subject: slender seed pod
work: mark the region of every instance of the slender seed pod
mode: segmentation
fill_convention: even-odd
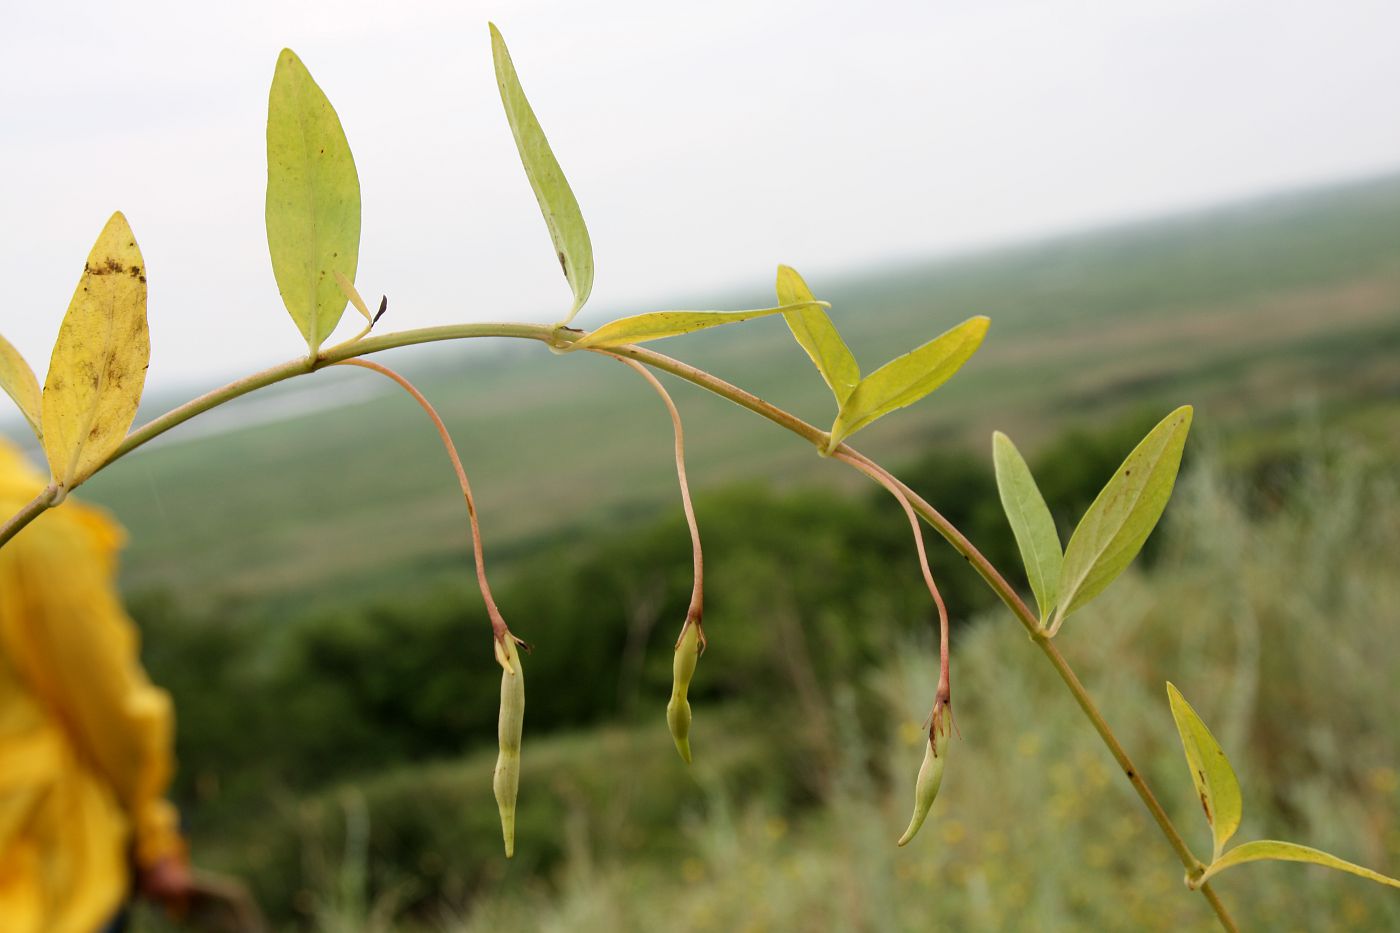
[[[499,810],[506,857],[511,858],[514,852],[516,807],[520,768],[520,756],[524,706],[523,670],[513,637],[507,634],[503,644],[498,640],[498,657],[504,653],[500,708],[498,726],[499,753],[493,779],[493,789]]]
[[[700,622],[688,618],[676,646],[673,661],[673,689],[667,708],[667,722],[678,752],[687,764],[691,763],[692,757],[688,739],[692,718],[691,708],[687,697],[689,685],[695,671],[701,641]]]
[[[914,809],[909,825],[896,844],[902,847],[912,840],[924,822],[940,788],[948,751],[951,745],[949,731],[941,714],[935,714],[931,727],[923,761],[916,780]]]

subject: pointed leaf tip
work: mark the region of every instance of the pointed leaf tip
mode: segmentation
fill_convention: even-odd
[[[54,480],[68,489],[80,483],[105,462],[120,445],[135,416],[143,390],[150,349],[147,319],[147,269],[134,235],[121,211],[111,215],[90,253],[55,342],[40,403],[43,443]]]
[[[931,341],[887,363],[862,379],[842,405],[831,431],[827,451],[835,450],[843,440],[891,411],[912,404],[941,386],[967,362],[980,346],[990,323],[986,316],[976,316],[963,322]]]
[[[1018,545],[1032,591],[1039,607],[1042,624],[1047,620],[1055,605],[1063,554],[1054,520],[1024,459],[1008,436],[998,430],[993,436],[994,467],[1000,499]]]
[[[1194,785],[1213,835],[1214,859],[1219,859],[1225,844],[1238,828],[1242,817],[1242,797],[1237,777],[1226,755],[1213,735],[1175,686],[1168,681],[1167,689],[1171,711],[1179,733]]]
[[[1058,605],[1051,631],[1056,632],[1066,617],[1101,593],[1135,558],[1163,514],[1174,486],[1194,411],[1190,405],[1176,409],[1159,422],[1126,458],[1084,514],[1065,549],[1058,587]]]
[[[813,303],[806,307],[784,312],[784,318],[794,337],[812,361],[836,398],[838,408],[847,400],[860,381],[859,368],[852,354],[822,306]],[[801,276],[791,267],[779,264],[775,286],[779,304],[790,305],[814,301],[815,297]]]
[[[560,324],[567,324],[585,304],[591,292],[594,275],[591,241],[577,201],[523,90],[503,36],[492,22],[489,26],[495,72],[500,95],[522,164],[550,234],[556,256],[573,293],[573,305]]]
[[[1294,843],[1271,840],[1260,840],[1242,844],[1215,860],[1195,883],[1196,887],[1205,884],[1215,875],[1228,868],[1249,862],[1263,860],[1291,861],[1315,864],[1352,874],[1389,887],[1400,888],[1400,880],[1347,861],[1317,849]]]
[[[38,439],[42,441],[41,414],[41,393],[37,379],[32,369],[14,346],[0,335],[0,387],[15,403]]]
[[[353,283],[357,267],[361,224],[360,184],[351,151],[338,115],[299,57],[291,49],[284,49],[278,59],[269,93],[267,132],[267,183],[265,217],[270,256],[277,285],[288,312],[314,354],[340,321],[348,299],[337,282],[336,274]]]
[[[809,301],[770,308],[725,312],[719,311],[668,311],[650,312],[615,320],[603,325],[568,345],[568,349],[601,349],[621,346],[690,333],[715,326],[734,323],[822,304]]]

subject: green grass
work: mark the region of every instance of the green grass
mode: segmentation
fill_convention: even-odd
[[[840,280],[821,269],[804,269],[867,371],[973,313],[990,313],[994,324],[981,354],[936,396],[861,433],[856,443],[894,463],[949,443],[983,446],[993,426],[1009,431],[1029,448],[1069,424],[1103,421],[1130,407],[1195,402],[1200,423],[1220,427],[1275,419],[1315,395],[1328,412],[1400,399],[1400,236],[1400,176]],[[386,393],[342,408],[142,452],[91,481],[85,495],[114,509],[133,534],[124,574],[129,588],[168,587],[204,601],[299,600],[326,591],[360,596],[463,572],[467,565],[465,520],[452,476],[431,429],[406,397]],[[388,355],[418,377],[450,423],[480,495],[485,533],[497,566],[598,521],[622,525],[676,506],[666,419],[655,398],[620,366],[593,357],[556,357],[533,345],[488,352],[468,348]],[[782,432],[725,402],[683,385],[675,392],[687,418],[692,475],[700,486],[722,486],[756,474],[787,484],[853,485],[857,480]],[[770,319],[660,344],[658,348],[702,365],[825,427],[833,413],[824,388],[780,321]],[[375,378],[358,372],[317,374],[310,384]],[[766,289],[730,296],[736,307],[767,303]]]
[[[488,780],[493,753],[485,749],[453,762],[405,768],[327,791],[196,845],[202,857],[255,879],[268,904],[321,930],[494,931],[1159,930],[1212,929],[1211,913],[1182,883],[1182,869],[1058,679],[1005,612],[996,610],[960,632],[954,644],[954,693],[959,733],[930,820],[908,848],[893,845],[907,819],[937,663],[925,644],[892,633],[882,663],[857,669],[796,718],[802,699],[762,710],[735,700],[696,704],[696,766],[680,765],[661,724],[661,699],[642,723],[532,739],[526,731],[516,862],[503,861]],[[1060,645],[1198,855],[1209,855],[1210,840],[1168,710],[1164,681],[1177,683],[1234,761],[1244,790],[1244,823],[1236,840],[1283,838],[1318,846],[1393,875],[1400,871],[1400,722],[1394,715],[1394,684],[1400,680],[1399,488],[1393,468],[1372,449],[1315,436],[1288,503],[1252,518],[1240,506],[1250,495],[1206,456],[1181,480],[1154,567],[1133,570],[1065,626]],[[1225,872],[1215,885],[1245,930],[1395,929],[1400,923],[1396,891],[1316,867],[1263,863]],[[364,842],[346,845],[347,820],[363,822]]]

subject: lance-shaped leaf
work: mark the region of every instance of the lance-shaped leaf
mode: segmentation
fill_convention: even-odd
[[[1024,562],[1029,582],[1038,604],[1043,623],[1055,606],[1063,556],[1054,520],[1024,459],[1008,436],[999,431],[994,433],[993,446],[995,472],[1000,497]]]
[[[835,396],[838,406],[843,405],[860,381],[859,367],[849,349],[822,307],[813,305],[803,309],[785,312],[784,317],[795,338],[811,359]],[[780,304],[794,304],[805,301],[812,301],[815,297],[799,274],[787,265],[780,265],[777,272],[776,291]]]
[[[571,344],[572,349],[609,348],[684,334],[719,325],[741,322],[770,315],[804,309],[810,306],[824,306],[824,302],[806,301],[771,308],[735,311],[669,311],[651,312],[619,319],[603,325]]]
[[[38,438],[42,440],[41,417],[41,399],[39,386],[35,374],[17,350],[4,338],[0,336],[0,386],[16,404]]]
[[[150,350],[146,316],[147,284],[145,264],[127,221],[119,211],[109,219],[91,252],[61,327],[54,347],[42,396],[43,443],[54,480],[69,489],[83,481],[119,447],[133,420],[142,393]]]
[[[490,30],[495,71],[502,102],[529,182],[535,194],[551,237],[556,255],[574,295],[573,305],[560,324],[567,324],[584,305],[591,291],[594,275],[593,259],[590,239],[577,201],[523,91],[503,37],[495,25],[491,23]]]
[[[1225,844],[1238,828],[1242,817],[1242,802],[1239,784],[1230,762],[1215,738],[1177,688],[1168,681],[1167,686],[1171,711],[1180,735],[1191,776],[1213,835],[1214,852],[1213,859],[1219,859]]]
[[[1303,862],[1315,864],[1350,873],[1384,885],[1400,888],[1400,879],[1387,876],[1313,848],[1293,843],[1270,840],[1261,840],[1242,844],[1214,861],[1194,884],[1198,887],[1207,882],[1215,875],[1228,868],[1251,861],[1271,860]]]
[[[364,317],[367,322],[372,323],[374,319],[366,304],[353,283],[338,270],[334,270],[333,275],[338,286],[353,307]]]
[[[922,346],[887,363],[862,379],[843,404],[832,428],[828,451],[834,450],[844,439],[891,411],[910,405],[939,387],[958,371],[980,346],[989,325],[989,318],[977,316],[962,323]]]
[[[287,48],[280,53],[270,91],[267,130],[266,230],[274,274],[286,308],[314,354],[339,322],[348,301],[334,277],[337,272],[353,282],[357,267],[361,225],[360,185],[351,151],[335,110],[296,54]]]
[[[1066,616],[1096,597],[1129,565],[1149,536],[1170,499],[1193,414],[1191,406],[1181,406],[1161,421],[1126,458],[1083,516],[1066,548],[1059,581],[1058,607],[1051,631],[1056,632]]]

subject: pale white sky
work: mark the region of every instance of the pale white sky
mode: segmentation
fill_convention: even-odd
[[[494,85],[486,20],[503,29],[526,89],[579,199],[593,236],[598,282],[580,323],[740,288],[766,303],[776,262],[788,262],[818,280],[891,259],[917,257],[1400,166],[1400,4],[1390,0],[1068,0],[927,0],[918,3],[710,2],[243,2],[13,3],[0,34],[0,274],[7,284],[0,329],[44,376],[50,346],[89,248],[112,209],[125,210],[148,261],[153,352],[150,386],[203,383],[295,356],[303,346],[277,295],[263,233],[265,99],[277,53],[285,44],[299,53],[339,111],[359,167],[365,206],[359,282],[366,296],[391,295],[384,330],[471,319],[557,319],[570,299],[513,147]]]

